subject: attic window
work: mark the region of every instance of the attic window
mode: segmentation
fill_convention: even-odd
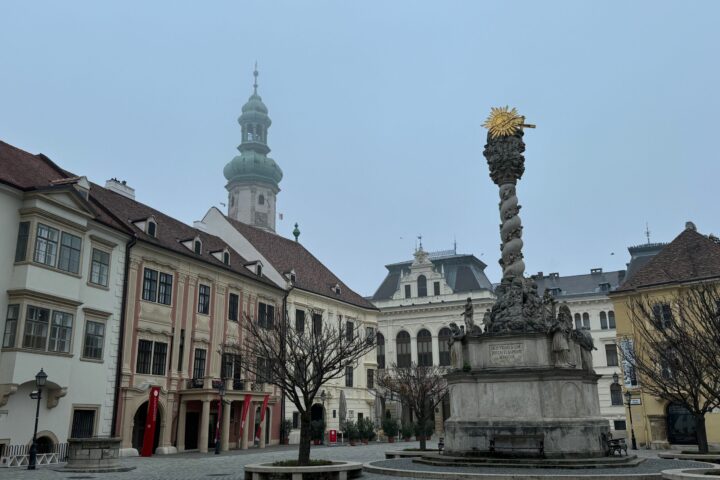
[[[340,283],[336,283],[332,290],[336,295],[340,295],[341,293],[341,288],[339,284]]]
[[[230,256],[229,252],[225,251],[224,253],[223,251],[223,263],[227,265],[231,264],[230,263]]]
[[[194,252],[199,255],[201,254],[202,246],[201,241],[197,239],[195,241],[194,239],[193,248]]]
[[[262,276],[262,267],[261,263],[258,262],[256,265],[256,273],[258,276]]]
[[[610,291],[611,287],[610,283],[606,283],[608,282],[599,284],[600,290],[604,292]]]
[[[152,220],[148,220],[147,225],[147,234],[153,237],[156,237],[156,223]]]
[[[296,282],[296,274],[293,272],[291,272],[290,275],[290,282],[293,284],[297,283]]]
[[[555,297],[559,296],[561,293],[561,289],[559,288],[553,288],[549,289],[550,294]]]

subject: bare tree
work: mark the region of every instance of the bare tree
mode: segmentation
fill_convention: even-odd
[[[271,384],[279,388],[296,408],[300,415],[300,441],[297,465],[308,465],[310,460],[311,436],[311,409],[320,389],[330,381],[344,376],[347,368],[354,368],[362,357],[375,347],[374,332],[364,332],[361,325],[354,323],[352,328],[338,320],[338,324],[331,324],[325,320],[320,312],[309,311],[309,324],[300,330],[290,327],[286,312],[281,321],[262,315],[257,320],[246,316],[245,321],[247,334],[243,343],[244,367],[258,382]]]
[[[632,344],[629,338],[620,338],[619,343],[620,351],[627,369],[635,376],[643,391],[671,403],[682,405],[694,416],[697,427],[697,439],[700,452],[708,452],[705,414],[720,406],[720,291],[717,285],[702,283],[679,289],[676,293],[660,297],[644,295],[628,300],[628,308],[632,329]]]
[[[379,392],[382,396],[383,390],[397,395],[402,403],[410,407],[415,413],[422,433],[436,406],[442,402],[447,393],[447,383],[444,376],[447,370],[443,367],[433,366],[421,367],[413,362],[409,367],[399,367],[394,362],[389,368],[384,370],[378,375],[377,382]],[[426,450],[426,441],[425,434],[420,434],[420,450]]]

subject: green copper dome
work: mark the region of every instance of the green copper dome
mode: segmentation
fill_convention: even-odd
[[[282,171],[272,158],[266,155],[271,151],[267,144],[267,134],[272,122],[268,115],[268,110],[257,92],[257,78],[258,74],[257,69],[253,72],[255,78],[254,91],[242,108],[242,114],[238,119],[242,132],[242,141],[238,149],[242,153],[235,157],[225,166],[223,173],[228,182],[238,181],[245,182],[260,182],[269,183],[277,187],[283,176]]]

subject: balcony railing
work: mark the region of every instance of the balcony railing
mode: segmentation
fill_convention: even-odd
[[[204,385],[204,379],[202,378],[193,378],[187,380],[187,388],[190,389],[202,389]]]

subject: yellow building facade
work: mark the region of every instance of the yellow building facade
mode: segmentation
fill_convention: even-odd
[[[684,288],[700,282],[716,281],[720,283],[720,246],[714,238],[701,235],[689,221],[685,230],[650,260],[630,275],[618,289],[610,294],[616,315],[619,349],[628,348],[636,351],[639,347],[634,344],[640,336],[635,334],[630,308],[634,300],[645,299],[651,303],[656,299],[659,303],[675,296]],[[656,397],[644,391],[641,376],[636,376],[631,367],[623,361],[623,393],[631,392],[630,405],[625,407],[628,421],[628,439],[631,434],[629,427],[633,428],[638,447],[659,449],[670,448],[675,445],[696,445],[694,420],[685,408]],[[706,415],[705,419],[708,442],[711,446],[720,446],[720,410]]]

